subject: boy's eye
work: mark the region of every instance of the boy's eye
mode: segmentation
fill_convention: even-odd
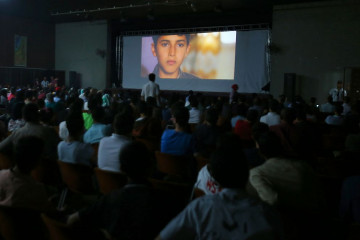
[[[162,47],[167,47],[169,44],[165,42],[164,42],[162,43],[161,44]]]
[[[178,46],[179,47],[184,47],[184,44],[183,43],[179,43]]]

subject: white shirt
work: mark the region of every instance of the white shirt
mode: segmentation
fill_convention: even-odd
[[[69,133],[67,128],[66,121],[64,121],[60,123],[59,126],[59,135],[62,140],[66,141],[68,138],[69,137]]]
[[[269,126],[277,125],[280,124],[280,115],[276,114],[278,113],[272,112],[268,112],[268,113],[260,118],[260,122],[262,122],[268,125]]]
[[[203,191],[206,195],[212,195],[221,191],[221,189],[219,185],[216,181],[210,174],[208,170],[207,165],[205,165],[199,172],[198,174],[197,181],[194,186],[194,187],[198,188]]]
[[[193,124],[198,124],[200,121],[200,116],[201,114],[199,110],[195,108],[191,108],[189,111],[189,119],[188,123]]]
[[[102,138],[99,145],[98,154],[98,166],[100,169],[117,172],[120,172],[120,167],[119,154],[125,145],[131,141],[131,139],[125,136],[113,133],[111,136]]]
[[[93,148],[90,144],[84,143],[78,141],[70,142],[61,141],[58,145],[58,154],[59,160],[67,163],[80,164],[84,165],[91,166],[91,159],[94,152]]]
[[[193,239],[233,239],[242,240],[249,239],[257,233],[264,232],[271,232],[283,236],[280,218],[273,209],[259,201],[248,197],[247,194],[240,190],[230,189],[225,188],[220,193],[213,195],[208,195],[198,198],[193,201],[177,216],[160,232],[160,239],[165,240],[170,239],[174,240]]]
[[[157,98],[157,97],[159,94],[160,90],[159,85],[154,82],[150,81],[147,83],[142,87],[141,96],[143,96],[145,101],[146,101],[147,97],[152,97]]]
[[[334,88],[329,91],[329,95],[331,95],[334,103],[335,102],[343,101],[343,98],[348,95],[347,94],[346,89],[345,91],[342,87],[341,89]]]

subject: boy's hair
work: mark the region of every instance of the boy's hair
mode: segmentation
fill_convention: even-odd
[[[66,120],[66,125],[70,136],[71,136],[75,137],[80,135],[84,130],[84,119],[81,117],[83,116],[76,113],[72,113],[70,114],[69,114]]]
[[[185,107],[176,103],[177,104],[174,104],[171,110],[172,114],[176,120],[176,123],[181,127],[185,127],[188,125],[189,117],[189,110]]]
[[[22,114],[25,121],[28,122],[32,122],[37,123],[39,120],[39,113],[38,111],[39,109],[37,105],[33,103],[29,103],[24,106]]]
[[[186,37],[187,45],[190,43],[190,34],[164,34],[160,35],[156,35],[152,36],[152,37],[154,44],[155,50],[157,46],[157,42],[160,36],[171,35],[185,36]]]
[[[270,131],[266,132],[263,133],[258,136],[257,135],[256,141],[259,147],[260,152],[265,156],[268,158],[277,157],[282,154],[283,150],[280,138],[274,133]]]
[[[150,73],[148,76],[148,79],[153,82],[155,81],[156,75],[154,73]]]
[[[27,136],[22,138],[15,144],[14,151],[15,162],[17,166],[20,171],[21,172],[25,174],[30,173],[37,165],[39,161],[43,151],[44,147],[44,142],[41,138],[33,136]]]
[[[134,119],[132,114],[128,114],[125,112],[120,112],[122,113],[118,113],[115,117],[113,125],[115,130],[115,133],[122,135],[126,135],[132,132],[133,127],[134,123]]]
[[[210,163],[211,174],[214,178],[222,187],[227,188],[239,188],[244,189],[248,180],[249,173],[247,161],[245,156],[242,150],[242,146],[241,141],[236,135],[232,134],[224,134],[219,140],[217,144],[217,148],[213,154],[211,158]]]
[[[102,123],[103,120],[105,115],[105,111],[104,108],[98,105],[96,106],[92,109],[91,108],[91,113],[93,120],[99,123]]]
[[[144,143],[138,141],[134,141],[125,145],[120,152],[119,158],[121,169],[127,176],[133,179],[141,179],[146,178],[150,168],[152,164],[150,156],[147,148]]]

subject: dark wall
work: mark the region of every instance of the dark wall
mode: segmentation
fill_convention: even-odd
[[[34,68],[53,69],[55,65],[55,26],[51,23],[44,23],[32,20],[6,16],[0,16],[0,67],[14,67],[14,38],[15,34],[27,37],[27,68]]]

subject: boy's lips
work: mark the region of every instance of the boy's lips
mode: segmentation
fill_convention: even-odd
[[[173,65],[177,62],[173,60],[169,60],[168,59],[167,64],[172,65]]]

